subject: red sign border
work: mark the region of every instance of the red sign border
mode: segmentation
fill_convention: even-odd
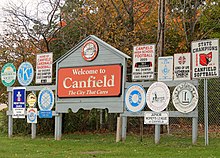
[[[98,45],[95,41],[91,40],[89,40],[85,42],[82,47],[82,52],[81,53],[84,60],[89,62],[94,60],[98,55],[99,49]],[[92,43],[95,47],[96,51],[94,54],[91,58],[87,58],[84,53],[84,49],[85,47],[88,43]]]

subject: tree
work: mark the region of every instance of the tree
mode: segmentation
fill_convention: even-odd
[[[61,4],[61,0],[50,0],[46,1],[42,0],[37,4],[35,9],[32,8],[35,6],[31,6],[31,11],[30,8],[24,3],[17,4],[11,3],[9,3],[7,7],[3,9],[7,14],[8,15],[5,20],[5,23],[7,26],[5,30],[5,33],[9,35],[10,34],[16,34],[17,31],[21,31],[20,32],[25,39],[30,41],[40,52],[49,52],[50,50],[50,43],[53,39],[56,33],[61,27],[61,26],[57,24],[61,19],[60,20],[59,9]],[[35,13],[33,11],[36,9]]]

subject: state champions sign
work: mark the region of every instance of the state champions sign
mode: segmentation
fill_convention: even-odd
[[[192,62],[192,78],[214,78],[219,76],[219,39],[209,39],[207,40],[195,41],[191,43]]]

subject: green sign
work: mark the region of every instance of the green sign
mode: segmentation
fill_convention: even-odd
[[[13,85],[15,81],[16,77],[16,70],[15,66],[11,63],[8,63],[4,65],[1,71],[1,79],[4,86],[9,87]]]

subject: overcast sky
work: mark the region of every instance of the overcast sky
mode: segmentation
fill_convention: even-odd
[[[0,5],[0,34],[2,34],[2,31],[4,27],[4,22],[3,24],[4,18],[6,15],[5,13],[4,15],[3,8],[7,7],[10,3],[12,4],[16,4],[16,6],[23,5],[23,6],[27,6],[28,10],[30,7],[30,10],[33,10],[34,6],[36,6],[37,3],[41,1],[39,0],[1,0]]]

